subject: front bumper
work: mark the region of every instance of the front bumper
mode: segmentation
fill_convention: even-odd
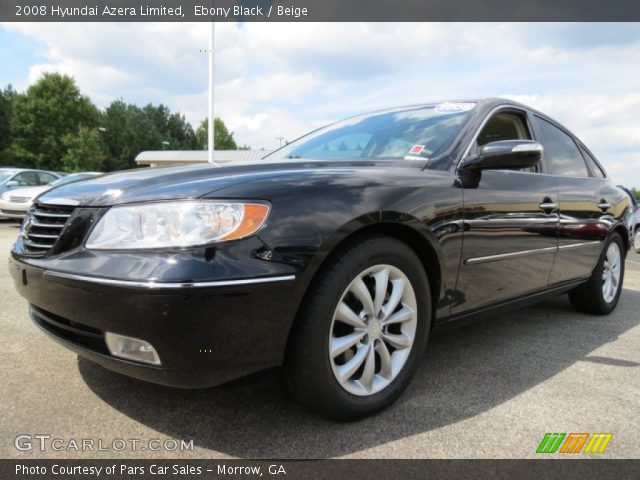
[[[181,387],[202,387],[213,386],[281,363],[290,329],[299,302],[294,275],[285,275],[215,282],[174,282],[160,285],[149,282],[114,281],[106,278],[64,274],[27,264],[14,257],[10,261],[10,272],[19,293],[29,301],[32,321],[62,345],[107,368],[126,375],[160,384]],[[116,358],[109,354],[104,339],[106,331],[141,339],[151,343],[159,354],[162,364],[158,367]]]
[[[14,203],[5,201],[0,199],[0,218],[4,218],[23,219],[26,215],[28,211],[31,206],[31,203]]]

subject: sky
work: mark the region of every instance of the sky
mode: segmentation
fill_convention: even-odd
[[[464,24],[442,23],[272,23],[217,23],[215,34],[215,114],[223,119],[240,144],[269,149],[279,146],[278,136],[291,140],[312,129],[347,116],[381,108],[439,100],[502,96],[514,99],[539,109],[561,122],[590,147],[617,183],[640,187],[640,23],[550,23]],[[117,97],[139,105],[164,103],[174,111],[180,111],[194,127],[207,115],[207,49],[210,23],[15,23],[0,25],[0,85],[10,84],[22,91],[48,70],[73,75],[82,91],[102,109]]]

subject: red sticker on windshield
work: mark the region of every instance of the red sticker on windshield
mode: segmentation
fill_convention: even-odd
[[[421,154],[425,147],[424,145],[414,145],[410,150],[409,154],[417,155]]]

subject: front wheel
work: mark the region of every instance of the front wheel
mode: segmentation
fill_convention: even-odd
[[[582,312],[602,315],[610,313],[616,306],[621,295],[624,276],[625,249],[622,237],[617,233],[613,233],[606,243],[602,254],[595,268],[589,281],[573,290],[569,294],[570,301],[575,309]]]
[[[330,417],[341,420],[352,420],[372,414],[395,401],[406,387],[414,373],[427,341],[431,317],[431,307],[429,283],[419,258],[410,247],[391,237],[378,235],[362,237],[352,242],[331,259],[318,275],[311,286],[290,340],[285,372],[290,385],[299,398],[308,406]]]

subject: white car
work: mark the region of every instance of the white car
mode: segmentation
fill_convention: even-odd
[[[65,176],[47,185],[29,187],[10,190],[3,193],[0,197],[0,218],[6,218],[23,219],[30,208],[35,198],[42,193],[58,186],[79,181],[101,174],[97,172],[82,172]]]

